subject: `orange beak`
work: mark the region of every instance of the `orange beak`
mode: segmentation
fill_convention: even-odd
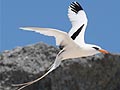
[[[100,49],[99,52],[106,54],[110,53],[109,52],[103,49]]]

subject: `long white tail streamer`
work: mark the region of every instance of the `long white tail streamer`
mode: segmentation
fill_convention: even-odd
[[[18,84],[12,84],[12,86],[23,86],[21,87],[17,90],[21,90],[26,87],[42,79],[51,72],[59,66],[61,62],[62,57],[60,57],[61,52],[62,52],[62,49],[60,53],[59,51],[59,53],[56,58],[53,64],[49,70],[42,76],[38,78],[37,79],[26,83]]]

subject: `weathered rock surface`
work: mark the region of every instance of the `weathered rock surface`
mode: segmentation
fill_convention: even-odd
[[[120,90],[120,55],[113,54],[105,55],[99,54],[101,55],[97,55],[85,58],[80,58],[67,60],[63,61],[60,67],[59,67],[40,81],[22,90]],[[56,55],[59,51],[60,50],[52,46],[48,46],[48,45],[41,43],[24,47],[18,47],[14,49],[9,51],[5,51],[0,54],[0,90],[17,90],[18,87],[12,87],[11,84],[16,83],[21,83],[31,81],[39,77],[44,74],[49,67],[53,62],[56,56]]]

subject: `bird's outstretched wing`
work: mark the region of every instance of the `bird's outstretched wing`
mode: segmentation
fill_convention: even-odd
[[[72,24],[72,27],[68,34],[70,35],[70,36],[75,42],[76,43],[80,46],[85,44],[84,37],[85,30],[87,25],[87,20],[88,22],[86,15],[86,14],[81,6],[78,2],[72,2],[68,9],[68,16]]]
[[[55,69],[59,66],[62,60],[62,57],[59,55],[64,51],[62,50],[61,50],[56,57],[55,61],[54,62],[46,73],[40,77],[35,80],[25,83],[19,84],[12,84],[12,86],[23,86],[18,89],[19,90],[21,90],[26,87],[40,80],[46,76]]]
[[[41,34],[49,36],[54,36],[56,40],[56,45],[61,45],[62,42],[62,45],[64,41],[64,44],[67,44],[69,40],[67,39],[70,39],[67,33],[56,29],[48,28],[44,28],[30,27],[21,27],[19,28],[23,30],[34,31]]]

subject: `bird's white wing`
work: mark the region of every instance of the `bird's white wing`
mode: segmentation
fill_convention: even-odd
[[[68,16],[72,24],[72,27],[68,34],[70,35],[70,36],[75,42],[76,43],[80,46],[85,44],[84,37],[85,30],[87,25],[87,19],[86,14],[81,6],[78,2],[74,2],[70,4],[72,5],[69,6],[68,12]]]
[[[54,36],[56,40],[56,45],[64,47],[65,46],[69,45],[69,44],[71,40],[71,39],[67,33],[56,29],[47,28],[43,28],[31,27],[22,27],[19,29],[31,31],[35,31],[35,32],[49,36]]]

